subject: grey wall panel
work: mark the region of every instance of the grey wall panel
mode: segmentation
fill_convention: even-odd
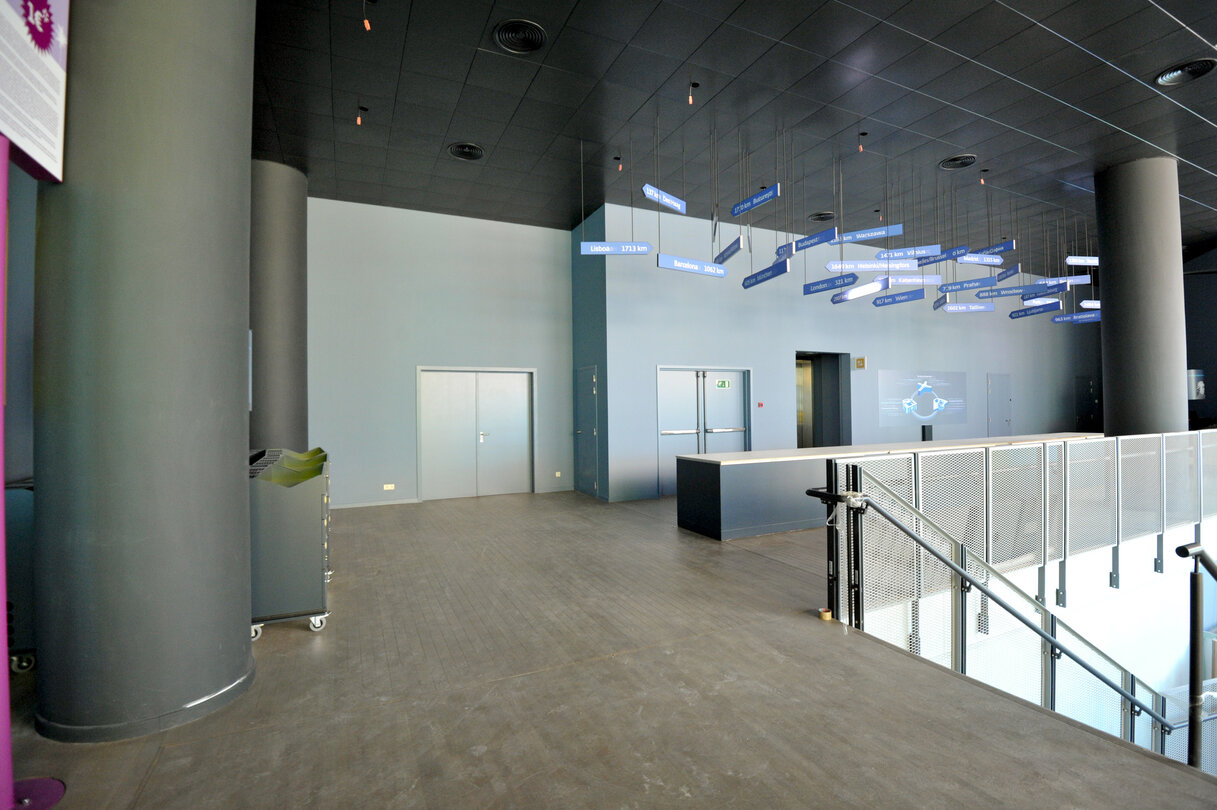
[[[598,496],[607,500],[610,496],[608,407],[609,397],[607,373],[606,298],[606,274],[608,258],[601,256],[583,256],[580,251],[580,241],[601,241],[605,239],[605,208],[601,207],[570,233],[570,244],[572,307],[572,340],[573,362],[576,367],[596,366],[598,376],[597,417],[598,431],[597,440]]]
[[[597,407],[598,390],[597,367],[578,367],[576,374],[575,407],[575,476],[574,487],[577,491],[594,496],[598,494],[598,450]]]
[[[538,376],[536,407],[536,490],[542,492],[570,489],[573,481],[573,388],[570,232],[382,207],[309,198],[309,443],[325,446],[331,457],[331,494],[335,507],[417,499],[416,368],[422,366],[536,368]],[[394,491],[383,490],[384,483],[394,483]]]
[[[834,307],[826,295],[802,296],[802,281],[825,278],[824,262],[840,257],[869,258],[888,243],[815,248],[794,256],[791,273],[744,291],[739,283],[747,273],[765,266],[785,236],[755,229],[752,238],[755,261],[745,251],[727,262],[726,280],[657,268],[654,255],[613,257],[606,276],[607,394],[611,500],[655,497],[658,474],[653,438],[657,427],[655,414],[638,404],[657,400],[655,367],[665,365],[752,368],[749,409],[752,450],[796,447],[795,352],[809,349],[868,357],[867,368],[847,374],[853,444],[918,440],[918,429],[879,426],[878,370],[957,370],[967,373],[968,423],[936,427],[935,438],[972,438],[986,435],[985,372],[1011,373],[1019,406],[1014,433],[1050,432],[1073,429],[1073,376],[1081,370],[1098,371],[1098,330],[1091,326],[1066,327],[1042,320],[1007,318],[1016,303],[996,298],[997,312],[960,318],[931,310],[930,300],[876,309],[865,299]],[[607,239],[632,238],[650,242],[663,252],[700,258],[712,252],[709,221],[662,213],[662,241],[654,213],[631,218],[630,209],[611,205],[606,208]]]

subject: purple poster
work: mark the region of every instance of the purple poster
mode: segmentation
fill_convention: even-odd
[[[13,158],[31,173],[58,180],[62,180],[62,156],[64,139],[69,0],[4,0],[0,5],[0,62],[5,66],[0,72],[0,131],[16,148]]]

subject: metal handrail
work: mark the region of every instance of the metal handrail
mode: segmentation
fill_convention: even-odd
[[[1203,586],[1200,568],[1204,568],[1217,581],[1217,565],[1198,540],[1194,543],[1177,546],[1176,553],[1180,558],[1194,558],[1194,569],[1190,577],[1189,677],[1188,765],[1201,768],[1202,753],[1201,744],[1202,736],[1199,732],[1202,723],[1203,693],[1202,677],[1203,599]],[[1199,538],[1199,524],[1197,524],[1197,538]]]
[[[1061,652],[1141,711],[1147,714],[1169,732],[1175,728],[1166,718],[1105,676],[1065,645],[1061,643],[1025,617],[994,592],[906,526],[872,498],[861,493],[836,493],[808,489],[806,494],[826,502],[842,503],[849,509],[864,511],[869,505],[888,521],[970,585],[978,590],[1020,622],[1050,644],[1053,650]]]

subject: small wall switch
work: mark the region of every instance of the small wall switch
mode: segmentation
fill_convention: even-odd
[[[562,474],[561,471],[556,471],[555,473],[555,477],[558,478],[560,478]]]
[[[391,491],[395,490],[395,483],[387,483],[382,486],[385,491]]]

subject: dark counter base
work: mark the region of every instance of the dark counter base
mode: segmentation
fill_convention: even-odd
[[[820,527],[826,524],[827,510],[820,502],[805,495],[806,489],[823,487],[826,479],[826,460],[819,458],[726,465],[683,458],[677,458],[677,518],[679,527],[719,540],[728,540],[771,533]]]

